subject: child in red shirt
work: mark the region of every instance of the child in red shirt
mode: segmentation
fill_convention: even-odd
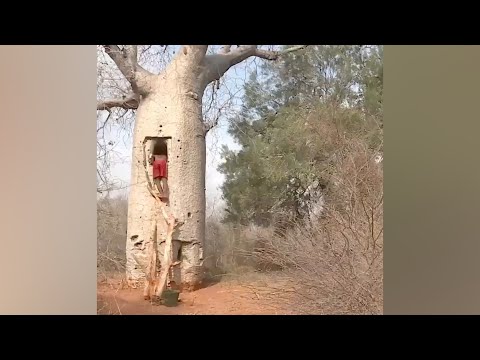
[[[150,163],[153,167],[153,180],[160,194],[160,200],[167,201],[169,197],[168,181],[168,169],[167,160],[168,160],[166,155],[153,155],[150,159]]]

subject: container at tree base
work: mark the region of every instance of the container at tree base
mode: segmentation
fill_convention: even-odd
[[[170,307],[174,307],[178,305],[179,299],[179,293],[181,293],[177,290],[167,289],[166,288],[162,295],[162,303],[166,306]]]

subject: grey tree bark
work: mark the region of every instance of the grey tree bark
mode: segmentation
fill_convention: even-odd
[[[126,251],[127,256],[126,273],[130,282],[142,281],[145,276],[143,269],[147,262],[146,245],[150,235],[152,216],[155,216],[155,201],[147,189],[143,161],[143,143],[146,139],[158,137],[166,138],[168,153],[168,182],[170,190],[170,207],[175,217],[184,224],[173,234],[174,246],[174,254],[180,262],[173,275],[173,280],[185,290],[194,289],[201,285],[203,278],[203,252],[205,240],[205,162],[206,153],[205,134],[216,124],[207,124],[203,122],[201,102],[205,88],[211,82],[217,80],[232,66],[252,56],[256,56],[269,60],[274,60],[284,53],[301,49],[306,46],[296,46],[282,53],[260,50],[254,45],[239,46],[233,50],[231,45],[224,46],[219,54],[206,55],[208,45],[185,45],[164,71],[158,75],[151,74],[137,64],[137,55],[136,46],[132,45],[126,46],[122,49],[115,45],[104,45],[106,53],[111,57],[132,87],[132,94],[123,99],[105,101],[97,104],[97,110],[108,110],[113,107],[120,107],[126,109],[137,109],[134,132],[134,140],[132,152],[132,167],[128,211],[128,225]],[[165,239],[166,227],[159,226],[157,234],[159,239]],[[163,247],[160,243],[158,259],[162,259]]]

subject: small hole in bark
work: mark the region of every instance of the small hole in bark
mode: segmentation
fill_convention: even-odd
[[[189,219],[190,217],[191,219],[192,215],[189,211],[187,215]]]
[[[178,139],[177,142],[180,142],[180,139]]]

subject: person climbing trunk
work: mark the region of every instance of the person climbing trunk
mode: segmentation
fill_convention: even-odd
[[[153,181],[159,193],[159,197],[163,202],[168,203],[169,196],[168,181],[168,160],[167,156],[162,154],[158,155],[155,154],[150,156],[150,163],[153,168]]]

